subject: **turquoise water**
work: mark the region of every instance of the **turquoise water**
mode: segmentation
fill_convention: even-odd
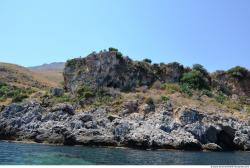
[[[149,164],[154,165],[184,165],[193,164],[197,165],[212,164],[225,164],[229,165],[238,164],[250,164],[250,152],[206,152],[174,151],[148,151],[131,149],[115,148],[94,147],[72,146],[74,147],[66,146],[58,146],[38,144],[28,144],[12,143],[0,141],[0,164],[3,165],[101,165],[127,165],[125,164],[134,165],[145,165]]]

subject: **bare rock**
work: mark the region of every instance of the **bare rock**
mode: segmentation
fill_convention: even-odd
[[[216,151],[222,151],[222,148],[218,145],[214,143],[207,143],[209,144],[202,145],[203,150]]]
[[[58,97],[63,96],[64,92],[65,91],[61,88],[52,88],[50,89],[50,93],[53,97],[54,96]]]
[[[71,105],[67,103],[60,103],[52,107],[51,111],[53,112],[56,111],[62,111],[67,113],[71,115],[74,115],[75,113],[72,105]]]

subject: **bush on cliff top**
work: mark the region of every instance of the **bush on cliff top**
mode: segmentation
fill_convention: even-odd
[[[111,47],[110,46],[109,51],[112,52],[113,51],[118,52],[118,49]]]
[[[192,70],[191,72],[185,73],[184,72],[182,79],[181,77],[181,82],[182,84],[186,84],[190,86],[193,89],[199,89],[199,90],[203,89],[207,89],[209,87],[204,78],[204,77],[201,72],[196,70]]]
[[[202,65],[198,64],[194,64],[192,70],[189,72],[184,73],[181,79],[181,83],[189,86],[190,88],[195,89],[201,90],[204,89],[209,89],[208,76],[209,76],[207,71]]]
[[[146,62],[150,64],[152,63],[152,60],[151,60],[147,58],[142,60],[144,61],[142,62]]]
[[[230,69],[227,71],[225,72],[227,73],[233,77],[240,78],[240,79],[246,77],[249,72],[246,68],[239,66],[235,66],[237,67],[234,67]]]

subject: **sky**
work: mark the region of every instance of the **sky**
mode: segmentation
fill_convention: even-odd
[[[201,64],[210,71],[228,69],[234,66],[238,65],[250,68],[250,0],[175,0],[0,0],[0,62],[6,62],[13,63],[25,66],[31,66],[54,62],[63,61],[76,57],[85,56],[93,51],[98,51],[112,47],[118,48],[124,54],[135,60],[141,60],[145,58],[149,58],[155,63],[165,62],[166,63],[176,61],[187,66],[197,63]]]

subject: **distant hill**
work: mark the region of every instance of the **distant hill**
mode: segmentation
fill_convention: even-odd
[[[28,67],[29,69],[39,71],[62,71],[64,67],[65,63],[63,62],[55,62],[53,63],[40,65],[38,66]]]
[[[57,83],[57,85],[61,85],[59,84],[63,81],[63,77],[62,73],[64,68],[65,63],[63,62],[54,62],[54,63],[39,65],[40,66],[27,67],[32,71],[38,73],[42,76],[50,81]]]
[[[36,72],[29,70],[29,69],[18,65],[6,63],[0,63],[0,81],[5,83],[19,87],[25,87],[40,88],[38,89],[49,87],[53,87],[58,85],[56,82],[52,81]]]

